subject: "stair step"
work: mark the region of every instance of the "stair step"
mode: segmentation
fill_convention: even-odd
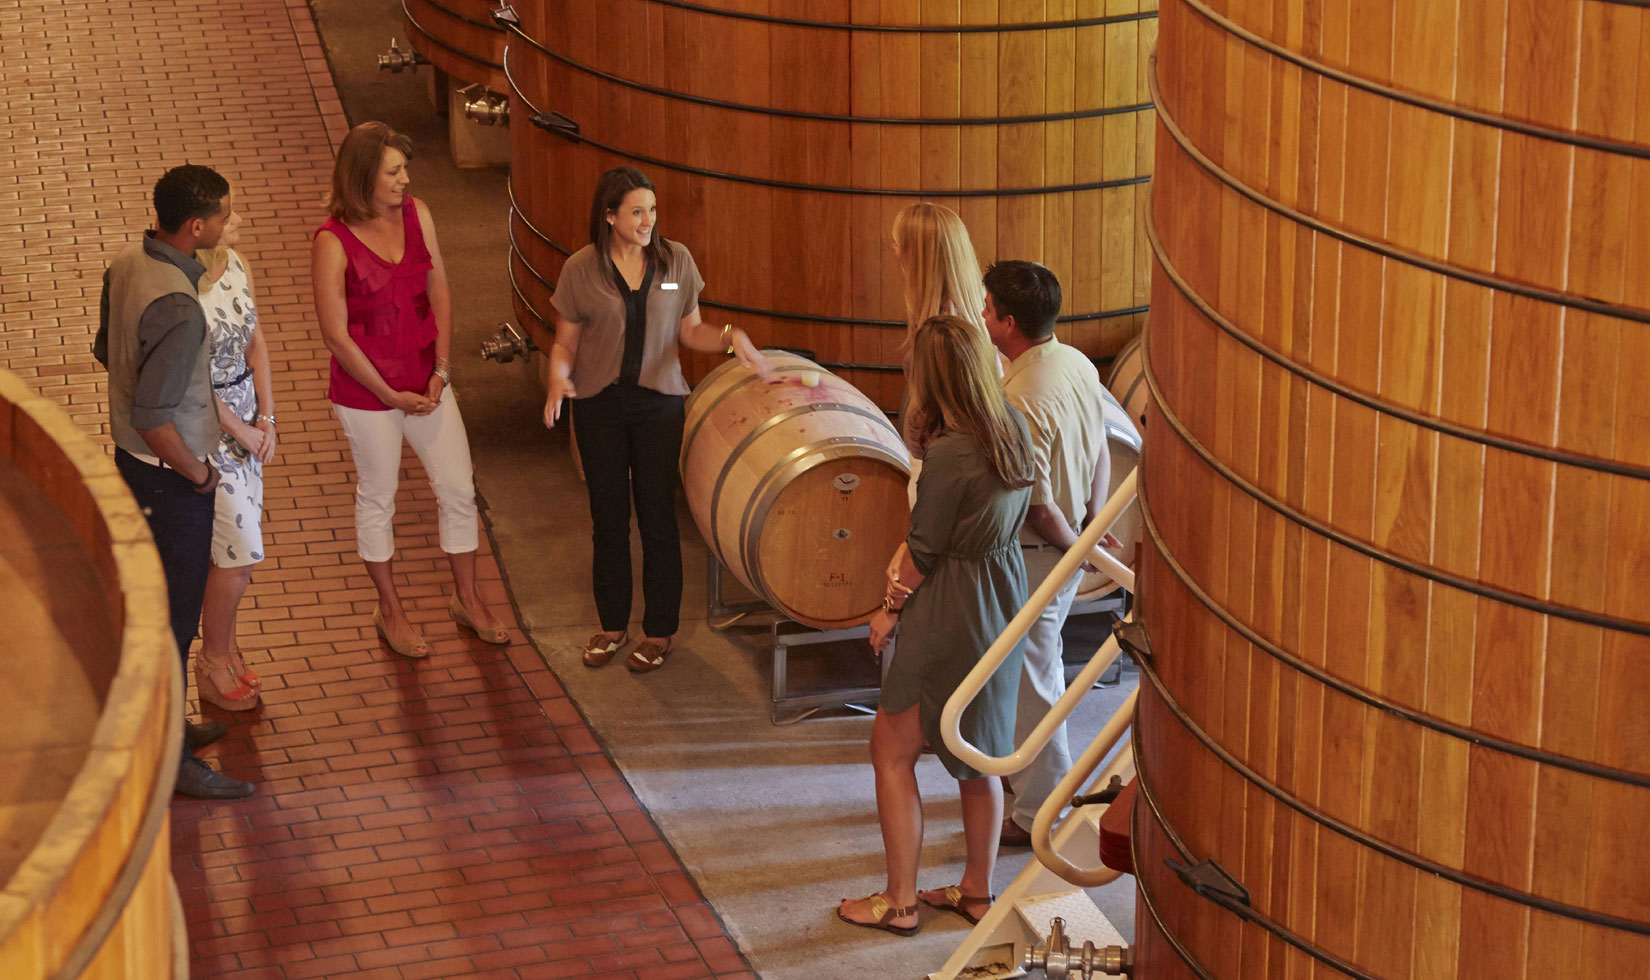
[[[1084,941],[1092,942],[1098,947],[1110,945],[1127,945],[1126,941],[1084,891],[1079,888],[1067,891],[1027,897],[1015,902],[1015,909],[1031,930],[1044,942],[1048,940],[1052,919],[1058,916],[1065,921],[1065,932],[1079,949]]]

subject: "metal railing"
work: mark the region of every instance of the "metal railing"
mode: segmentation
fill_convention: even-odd
[[[1098,547],[1101,539],[1135,499],[1138,476],[1137,469],[1124,478],[1095,519],[1085,529],[947,701],[941,715],[941,733],[946,744],[961,761],[987,775],[1008,775],[1022,770],[1041,751],[1103,673],[1115,662],[1121,650],[1115,636],[1108,637],[1050,710],[1014,751],[1001,757],[988,756],[964,739],[960,730],[961,715],[1047,607],[1087,560],[1131,593],[1135,588],[1134,572]],[[1073,884],[1091,888],[1114,880],[1119,874],[1108,868],[1082,869],[1070,863],[1054,850],[1052,840],[1059,813],[1130,728],[1137,692],[1131,694],[1040,807],[1031,832],[1033,851],[1045,868]],[[1120,753],[1107,771],[1127,768],[1126,753]]]

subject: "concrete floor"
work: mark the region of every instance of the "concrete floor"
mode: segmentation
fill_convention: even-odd
[[[666,670],[648,677],[633,677],[616,664],[598,673],[577,665],[577,647],[597,625],[589,584],[588,512],[583,487],[572,471],[565,431],[547,432],[541,424],[542,392],[526,366],[485,363],[473,352],[510,313],[504,230],[508,206],[504,170],[457,170],[446,156],[446,121],[435,117],[426,94],[427,67],[416,76],[378,73],[375,56],[400,29],[396,0],[312,0],[350,121],[378,118],[413,136],[419,154],[413,165],[413,191],[432,206],[455,295],[453,369],[470,436],[486,518],[522,624],[761,976],[774,980],[809,980],[826,968],[836,977],[918,976],[939,967],[967,931],[956,916],[928,915],[922,936],[904,941],[838,924],[830,914],[836,899],[880,888],[881,858],[865,745],[870,723],[862,716],[834,714],[778,729],[767,721],[769,643],[760,631],[713,632],[705,626],[705,550],[684,507],[681,515],[686,583],[679,648]],[[942,885],[960,873],[961,839],[955,785],[931,759],[919,768],[930,817],[924,883]],[[1116,690],[1088,699],[1073,724],[1074,752],[1098,728],[1122,694]],[[1125,937],[1132,932],[1132,889],[1127,878],[1098,896],[1103,908]],[[996,887],[1004,887],[1025,860],[1023,851],[1004,853]]]

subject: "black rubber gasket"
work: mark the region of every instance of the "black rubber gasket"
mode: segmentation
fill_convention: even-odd
[[[1101,26],[1156,18],[1159,13],[1155,10],[1104,17],[1034,23],[1023,23],[988,25],[904,25],[856,24],[759,14],[711,7],[686,0],[645,0],[650,3],[707,15],[786,26],[863,33],[922,34],[972,34],[1059,30]]]

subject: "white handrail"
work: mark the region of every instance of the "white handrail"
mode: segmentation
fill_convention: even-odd
[[[1137,470],[1128,475],[1066,553],[950,697],[943,710],[940,726],[943,740],[959,760],[986,775],[1010,775],[1026,767],[1076,707],[1096,679],[1118,657],[1119,649],[1115,637],[1109,638],[1019,747],[1005,757],[986,756],[961,736],[960,716],[1050,603],[1089,555],[1099,550],[1095,546],[1136,496]],[[1128,585],[1133,586],[1133,575],[1128,575]]]
[[[1032,850],[1044,868],[1069,883],[1083,887],[1098,887],[1116,879],[1121,873],[1102,864],[1092,869],[1079,868],[1060,855],[1053,846],[1052,835],[1061,811],[1130,727],[1139,692],[1138,686],[1126,699],[1038,810],[1031,831]]]

